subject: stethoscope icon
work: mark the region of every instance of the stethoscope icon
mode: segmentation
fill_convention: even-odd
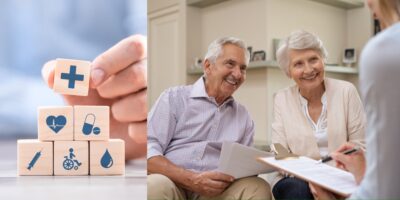
[[[94,114],[90,113],[86,115],[82,130],[82,131],[84,135],[88,135],[92,133],[96,135],[100,134],[101,131],[99,127],[94,127],[95,122],[96,118],[96,116]]]

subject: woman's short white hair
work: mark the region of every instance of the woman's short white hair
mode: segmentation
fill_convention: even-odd
[[[215,40],[209,45],[208,50],[205,56],[204,60],[208,60],[213,64],[215,64],[216,61],[222,52],[222,47],[227,44],[232,44],[237,46],[244,50],[245,54],[245,59],[246,65],[248,65],[250,58],[249,52],[245,43],[245,42],[240,39],[233,37],[222,37]]]
[[[324,47],[322,42],[317,36],[313,34],[303,30],[299,30],[291,33],[287,38],[282,41],[279,48],[276,53],[277,61],[280,67],[285,73],[290,78],[289,65],[290,65],[289,50],[299,50],[310,49],[314,50],[319,53],[319,54],[323,59],[325,63],[328,53]]]

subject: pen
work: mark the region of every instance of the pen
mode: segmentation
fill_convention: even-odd
[[[348,155],[357,151],[361,149],[359,146],[357,146],[353,148],[345,151],[343,152],[342,153],[346,155]],[[332,157],[328,155],[329,156],[324,156],[320,161],[319,159],[318,163],[324,163],[332,160]]]

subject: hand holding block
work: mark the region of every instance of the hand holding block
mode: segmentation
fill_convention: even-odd
[[[74,140],[108,140],[109,138],[110,111],[108,106],[74,106]]]
[[[17,163],[18,175],[53,175],[53,142],[43,142],[36,140],[18,140],[17,145],[17,156],[18,158]]]
[[[67,140],[73,140],[73,106],[62,106],[60,107],[38,107],[38,139],[42,141]]]
[[[65,94],[83,96],[87,96],[89,89],[90,71],[90,67],[91,63],[87,61],[76,60],[64,59],[57,59],[56,64],[54,78],[54,88],[53,86],[54,91],[61,94]]]
[[[54,141],[54,175],[88,175],[89,166],[88,141]]]
[[[125,172],[125,144],[123,140],[119,139],[111,139],[108,141],[90,141],[90,175],[123,175]]]

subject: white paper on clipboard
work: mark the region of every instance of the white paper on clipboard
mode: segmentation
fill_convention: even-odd
[[[315,184],[320,186],[330,191],[344,196],[348,196],[355,191],[357,186],[354,176],[350,173],[345,171],[328,165],[323,163],[317,164],[319,162],[307,157],[302,156],[296,159],[291,159],[277,160],[273,157],[261,157],[258,159],[268,165],[292,174],[296,177]]]

